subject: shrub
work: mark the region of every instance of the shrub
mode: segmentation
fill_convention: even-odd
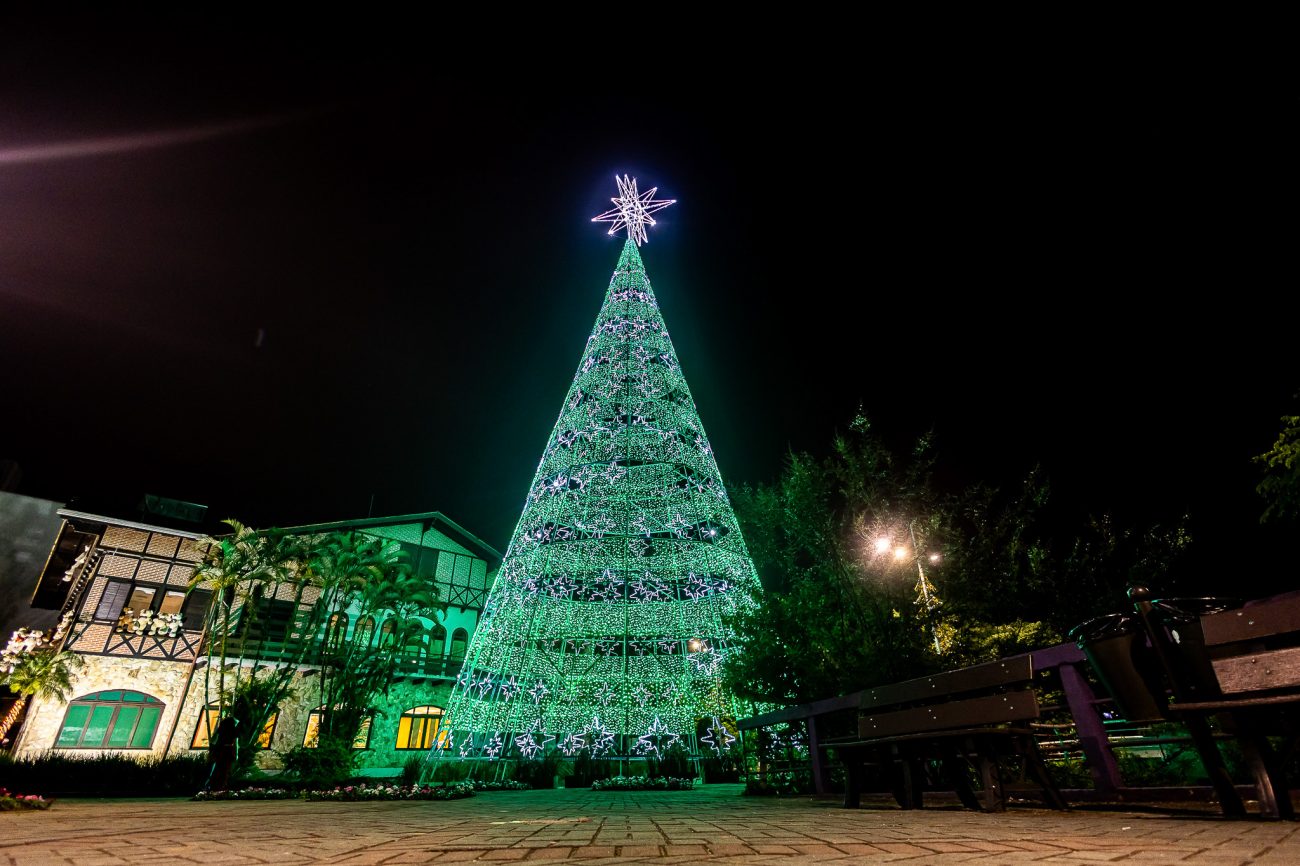
[[[50,751],[34,757],[17,759],[0,755],[0,786],[10,790],[37,791],[45,795],[107,797],[170,797],[189,797],[203,786],[209,774],[209,765],[206,755],[151,757],[140,760],[122,754],[97,754],[84,757]]]
[[[610,778],[594,781],[591,787],[593,791],[603,790],[620,791],[643,790],[693,790],[694,778],[626,776],[615,776]]]
[[[213,792],[201,791],[191,798],[196,801],[229,800],[270,800],[289,799],[296,796],[292,791],[282,788],[247,787],[242,789]]]
[[[354,754],[349,744],[334,738],[322,737],[315,748],[296,747],[285,752],[282,757],[285,770],[301,789],[331,789],[350,779]]]
[[[304,794],[307,800],[323,801],[438,800],[458,799],[474,796],[474,786],[467,783],[433,786],[369,785],[356,785],[340,786],[325,790],[309,790]]]
[[[812,792],[811,771],[797,771],[795,772],[774,772],[748,778],[743,794],[752,796],[779,796],[808,793]]]
[[[411,756],[404,762],[400,778],[402,785],[408,787],[413,786],[419,781],[423,768],[424,762],[422,758],[415,756]]]
[[[529,760],[520,760],[516,765],[514,775],[515,780],[527,783],[533,788],[540,789],[546,789],[554,787],[554,777],[560,774],[561,756],[556,752],[549,752],[539,759]]]

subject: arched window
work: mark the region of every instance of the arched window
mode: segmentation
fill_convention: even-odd
[[[365,616],[358,620],[357,624],[354,631],[354,638],[361,646],[369,646],[374,635],[375,627],[375,621],[373,617],[369,616]]]
[[[465,655],[468,641],[468,634],[466,630],[462,628],[458,628],[453,632],[450,650],[450,657],[458,659],[463,659]]]
[[[389,646],[393,644],[395,640],[395,617],[390,617],[384,621],[380,630],[378,646]]]
[[[337,612],[329,617],[326,630],[326,642],[328,646],[338,648],[345,642],[349,619],[345,613]]]
[[[432,706],[416,706],[405,711],[400,717],[396,745],[396,750],[429,750],[436,738],[440,745],[446,737],[439,734],[443,712],[443,708]]]
[[[404,642],[402,653],[408,658],[417,660],[427,657],[429,646],[429,632],[425,627],[417,622],[414,622],[411,629]]]
[[[319,743],[320,730],[327,711],[323,704],[312,710],[309,715],[303,742],[303,748],[317,748]],[[372,719],[368,717],[362,720],[351,746],[353,750],[365,750],[368,746]]]
[[[69,706],[55,744],[55,748],[118,749],[150,749],[164,704],[156,698],[136,691],[118,690],[107,690],[77,698]]]
[[[446,646],[447,634],[445,628],[440,625],[434,625],[431,631],[429,643],[430,654],[437,656],[442,656],[446,654]]]
[[[220,706],[217,702],[208,705],[206,711],[199,719],[192,739],[191,748],[196,749],[205,749],[209,747],[211,734],[217,729],[220,718]],[[258,748],[269,749],[278,719],[278,710],[272,712],[265,723],[257,741]]]

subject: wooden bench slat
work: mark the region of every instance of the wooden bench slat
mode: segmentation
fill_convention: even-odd
[[[934,700],[947,696],[988,689],[1032,680],[1032,657],[1028,654],[963,669],[867,689],[861,693],[860,709],[866,711],[879,707],[911,702]]]
[[[863,739],[876,739],[908,733],[920,733],[1033,719],[1040,715],[1034,691],[1027,689],[1003,694],[980,697],[876,714],[864,714],[859,720],[859,736]]]
[[[1300,631],[1300,596],[1272,600],[1246,607],[1205,616],[1200,619],[1206,646],[1216,646],[1249,640],[1256,640],[1290,632]]]
[[[1222,692],[1226,695],[1256,691],[1263,691],[1300,686],[1300,646],[1271,651],[1237,656],[1214,660],[1212,664]]]

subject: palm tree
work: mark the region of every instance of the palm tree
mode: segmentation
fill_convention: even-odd
[[[228,697],[234,691],[226,689],[226,672],[230,637],[238,621],[255,615],[251,603],[255,588],[271,589],[292,578],[303,555],[296,539],[275,531],[258,532],[233,519],[222,521],[232,529],[232,533],[219,538],[203,537],[195,543],[205,553],[195,569],[188,586],[189,591],[202,587],[211,590],[213,600],[205,619],[205,631],[211,640],[214,635],[219,641],[218,702],[223,716]],[[205,703],[209,690],[211,663],[205,675]],[[234,687],[238,688],[239,670]]]
[[[52,648],[42,648],[24,654],[14,664],[10,672],[0,679],[0,685],[6,685],[21,697],[0,722],[0,742],[4,741],[13,725],[17,723],[25,706],[33,696],[66,702],[72,691],[75,678],[74,671],[84,668],[84,661],[75,653],[68,651],[58,651]]]
[[[46,699],[56,699],[61,702],[66,702],[73,686],[74,672],[84,667],[84,662],[76,653],[69,651],[38,650],[24,655],[5,678],[5,683],[14,691],[26,698],[37,696]]]

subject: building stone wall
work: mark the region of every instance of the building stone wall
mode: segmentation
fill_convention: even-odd
[[[181,704],[191,666],[187,663],[136,657],[83,655],[84,667],[75,676],[71,699],[106,690],[131,690],[153,696],[165,704],[150,749],[101,750],[97,749],[60,749],[60,753],[94,755],[115,752],[136,756],[162,756]],[[14,753],[15,757],[31,757],[53,748],[65,718],[68,702],[49,699],[34,698]]]

